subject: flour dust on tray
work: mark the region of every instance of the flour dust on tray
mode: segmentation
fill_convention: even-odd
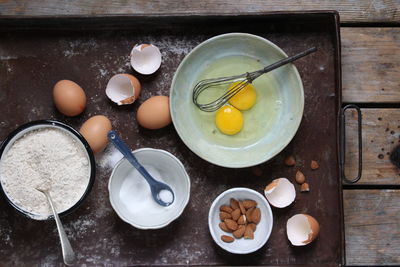
[[[77,203],[84,193],[89,182],[90,170],[89,161],[84,147],[79,143],[69,134],[63,130],[52,127],[47,127],[28,132],[14,142],[2,158],[0,168],[1,182],[3,189],[11,200],[22,209],[32,214],[35,219],[46,219],[51,213],[50,207],[47,202],[44,194],[35,189],[48,190],[58,213],[65,211]]]

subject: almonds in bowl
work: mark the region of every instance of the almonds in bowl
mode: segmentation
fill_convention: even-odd
[[[237,254],[247,254],[255,251],[262,247],[267,242],[272,230],[273,220],[271,208],[263,195],[253,190],[246,188],[232,188],[222,193],[215,199],[210,208],[208,221],[210,233],[217,245],[229,252]]]
[[[244,200],[237,200],[234,198],[230,198],[230,205],[223,205],[219,207],[220,213],[220,217],[221,221],[219,224],[220,229],[227,233],[231,233],[235,238],[239,239],[243,237],[246,239],[254,239],[254,233],[256,230],[257,225],[261,219],[261,210],[257,206],[258,203],[256,201],[248,199]],[[236,239],[232,239],[230,235],[225,234],[221,236],[221,240],[225,242],[230,243]]]

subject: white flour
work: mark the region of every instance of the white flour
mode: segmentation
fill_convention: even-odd
[[[10,148],[2,158],[0,168],[0,175],[3,188],[16,205],[25,210],[38,216],[36,218],[46,218],[52,213],[43,193],[39,192],[34,188],[48,189],[58,213],[66,210],[75,204],[81,198],[89,182],[90,168],[85,149],[76,140],[63,130],[50,127],[31,131],[19,138]]]

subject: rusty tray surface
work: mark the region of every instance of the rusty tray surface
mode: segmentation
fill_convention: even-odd
[[[120,220],[109,204],[107,184],[112,169],[104,164],[107,154],[97,155],[97,176],[92,192],[82,206],[72,214],[62,219],[80,263],[87,266],[150,265],[338,265],[344,264],[343,239],[343,219],[341,185],[339,177],[337,115],[341,103],[339,18],[336,12],[309,12],[305,13],[282,13],[223,16],[126,16],[90,17],[0,18],[0,140],[4,139],[11,130],[26,122],[39,119],[57,119],[78,129],[86,119],[96,114],[103,114],[111,119],[113,126],[133,149],[148,147],[165,149],[178,157],[184,165],[192,181],[190,202],[181,217],[163,229],[145,231],[136,229]],[[153,95],[168,95],[174,72],[185,55],[198,44],[212,36],[229,32],[247,32],[262,36],[272,41],[290,55],[316,45],[319,51],[295,63],[303,80],[305,95],[305,110],[301,125],[295,137],[285,150],[269,162],[251,168],[229,169],[215,166],[199,158],[183,144],[172,125],[160,130],[152,131],[137,126],[135,113],[141,102]],[[300,193],[296,184],[297,195],[295,204],[285,209],[273,209],[274,221],[273,231],[266,245],[256,252],[248,255],[234,255],[220,249],[212,240],[207,224],[208,210],[214,198],[222,192],[233,187],[249,187],[262,193],[263,189],[273,178],[286,177],[294,181],[294,175],[299,168],[306,176],[312,190],[308,193]],[[54,221],[34,221],[20,215],[0,197],[0,265],[32,266],[42,264],[62,266],[62,257]],[[83,114],[74,118],[67,118],[56,111],[52,101],[52,87],[59,79],[71,79],[83,87],[88,97],[87,107]],[[104,90],[111,75],[125,72],[135,74],[142,83],[142,95],[134,105],[116,106],[107,99]],[[305,247],[292,247],[286,236],[286,220],[296,213],[308,213],[320,221],[321,231],[317,241]],[[153,43],[161,49],[164,58],[160,70],[151,76],[143,76],[136,73],[129,67],[129,53],[135,43]],[[299,167],[286,167],[283,163],[284,157],[290,154],[296,156]],[[312,171],[309,166],[311,159],[320,162],[320,170]]]

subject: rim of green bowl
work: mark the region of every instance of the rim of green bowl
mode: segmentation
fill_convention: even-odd
[[[172,110],[173,105],[172,102],[172,97],[174,89],[174,85],[176,81],[178,74],[181,70],[182,66],[188,61],[190,57],[193,53],[209,43],[221,38],[229,37],[233,36],[238,37],[245,37],[250,38],[257,39],[266,43],[272,47],[280,54],[284,57],[288,57],[286,53],[282,49],[272,42],[260,36],[254,34],[234,32],[235,33],[230,33],[222,34],[212,37],[206,40],[199,44],[190,51],[184,58],[179,65],[175,72],[170,88],[169,103],[171,111],[171,116],[173,124],[180,138],[189,149],[199,157],[208,162],[221,167],[232,168],[243,168],[255,166],[263,163],[268,161],[273,158],[278,154],[291,142],[298,130],[303,117],[304,109],[304,89],[301,77],[295,65],[293,65],[293,70],[296,77],[299,82],[300,88],[300,93],[302,101],[299,105],[301,105],[301,114],[295,122],[294,132],[287,136],[287,139],[282,142],[280,147],[275,151],[277,152],[271,154],[266,157],[261,157],[253,162],[249,163],[229,165],[211,161],[205,155],[201,155],[191,147],[190,142],[184,138],[184,134],[176,126],[176,119]]]

